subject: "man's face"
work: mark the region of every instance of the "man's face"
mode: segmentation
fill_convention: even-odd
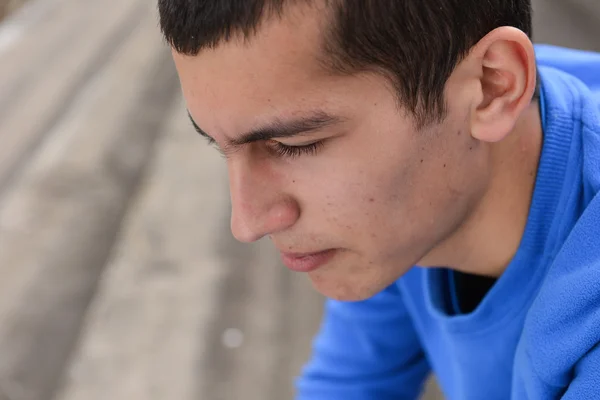
[[[415,129],[412,118],[398,106],[394,92],[386,79],[372,73],[345,77],[328,75],[317,62],[322,39],[316,16],[305,10],[276,21],[267,21],[250,42],[232,41],[192,57],[174,54],[189,112],[199,128],[212,137],[227,156],[232,203],[232,231],[239,240],[249,242],[268,235],[292,268],[307,271],[316,288],[326,296],[344,300],[360,300],[374,295],[392,283],[415,264],[433,265],[437,259],[428,260],[428,254],[457,230],[483,191],[487,176],[486,155],[469,133],[470,102],[456,72],[448,83],[449,115],[443,123],[420,130]],[[298,135],[233,145],[248,133],[258,130],[265,134],[304,130]]]

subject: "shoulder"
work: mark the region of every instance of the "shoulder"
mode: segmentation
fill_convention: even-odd
[[[596,193],[600,191],[600,72],[600,53],[590,52],[543,45],[538,45],[536,49],[541,82],[543,105],[545,112],[545,122],[552,129],[554,133],[573,140],[571,151],[573,166],[582,172],[584,190],[587,201]]]
[[[587,206],[553,260],[549,260],[548,271],[544,282],[528,313],[525,323],[520,348],[528,365],[542,381],[553,387],[567,386],[573,378],[573,371],[600,345],[600,194],[596,196]]]
[[[598,72],[600,69],[600,53],[580,50],[547,45],[536,45],[536,57],[538,66],[542,71],[550,68],[558,70],[577,78],[581,81],[589,88],[591,92],[596,92],[600,91],[600,76]]]

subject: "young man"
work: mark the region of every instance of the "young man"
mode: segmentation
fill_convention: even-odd
[[[600,182],[600,55],[550,47],[533,47],[531,40],[531,9],[530,0],[311,0],[159,0],[161,27],[172,48],[189,112],[198,132],[217,145],[227,158],[233,207],[231,225],[235,238],[248,243],[269,235],[289,269],[307,273],[318,290],[330,298],[321,330],[314,344],[314,355],[298,382],[298,400],[415,399],[429,371],[435,372],[447,399],[600,399]]]

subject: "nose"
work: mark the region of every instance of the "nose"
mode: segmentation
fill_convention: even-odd
[[[295,224],[299,217],[300,211],[297,203],[291,196],[284,194],[276,180],[265,170],[264,166],[256,165],[246,162],[229,162],[229,171],[230,191],[232,204],[231,229],[233,235],[239,242],[250,243],[258,240],[265,236],[286,230]]]

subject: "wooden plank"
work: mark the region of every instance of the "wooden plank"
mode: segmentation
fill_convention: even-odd
[[[34,80],[42,78],[42,72],[48,63],[59,62],[66,54],[71,44],[78,40],[84,40],[81,34],[85,33],[85,27],[91,23],[88,0],[33,0],[9,18],[0,23],[0,116],[7,112],[13,98],[17,97],[26,85],[35,85]],[[87,13],[84,8],[89,8]]]
[[[596,51],[600,51],[600,42],[597,38],[600,33],[600,2],[593,0],[594,6],[589,0],[532,0],[534,12],[534,38],[536,42]]]
[[[0,57],[14,49],[15,43],[23,37],[27,33],[26,30],[30,25],[43,23],[43,16],[52,16],[52,10],[56,8],[60,8],[61,3],[68,0],[20,0],[16,2],[20,4],[3,19],[0,20]]]
[[[582,13],[588,14],[588,17],[592,17],[596,22],[596,27],[598,26],[597,24],[600,19],[600,5],[597,0],[567,0],[574,8],[579,8]]]
[[[253,246],[240,245],[223,229],[221,248],[221,257],[227,261],[227,274],[221,289],[219,318],[211,322],[210,349],[203,361],[206,383],[202,398],[214,400],[241,398],[250,400],[267,399],[292,399],[294,390],[294,378],[299,374],[301,366],[308,360],[311,342],[320,321],[322,298],[312,288],[304,276],[292,274],[282,266],[271,244],[264,240]],[[229,348],[222,345],[225,334],[232,329],[242,335],[243,341],[239,347]]]
[[[5,95],[9,99],[0,110],[0,135],[3,144],[0,148],[0,195],[9,186],[33,151],[46,140],[52,140],[49,135],[67,108],[72,105],[81,88],[100,70],[111,60],[111,56],[131,33],[139,22],[143,7],[147,7],[145,0],[109,0],[104,2],[87,3],[88,7],[79,9],[77,15],[84,23],[81,30],[74,30],[67,40],[62,41],[60,50],[55,51],[51,60],[35,63],[34,74],[24,81],[28,83],[16,92],[8,91]],[[68,25],[71,17],[67,13],[64,20],[56,20],[54,29],[61,31],[64,23]],[[13,77],[21,75],[17,74],[0,75],[0,81],[23,82]],[[43,40],[41,40],[42,47],[34,46],[28,51],[44,53]],[[9,60],[2,63],[13,64]],[[62,3],[66,8],[69,3]],[[32,74],[25,73],[25,77]]]
[[[195,134],[186,116],[184,104],[179,103],[159,146],[159,154],[132,208],[89,315],[81,342],[68,372],[66,383],[57,400],[125,399],[132,400],[170,399],[185,400],[208,399],[201,396],[203,375],[201,360],[208,351],[206,338],[209,322],[220,314],[217,291],[224,272],[224,261],[216,251],[223,225],[227,225],[228,197],[225,164],[219,155]]]
[[[5,195],[0,213],[0,358],[0,389],[24,394],[20,398],[30,400],[45,400],[53,393],[78,335],[82,319],[92,296],[128,204],[153,150],[155,139],[163,124],[163,118],[177,91],[177,80],[167,48],[161,46],[153,4],[146,3],[145,10],[136,16],[143,22],[124,44],[111,62],[81,89],[52,132],[52,141],[46,143],[33,156],[18,180]]]

